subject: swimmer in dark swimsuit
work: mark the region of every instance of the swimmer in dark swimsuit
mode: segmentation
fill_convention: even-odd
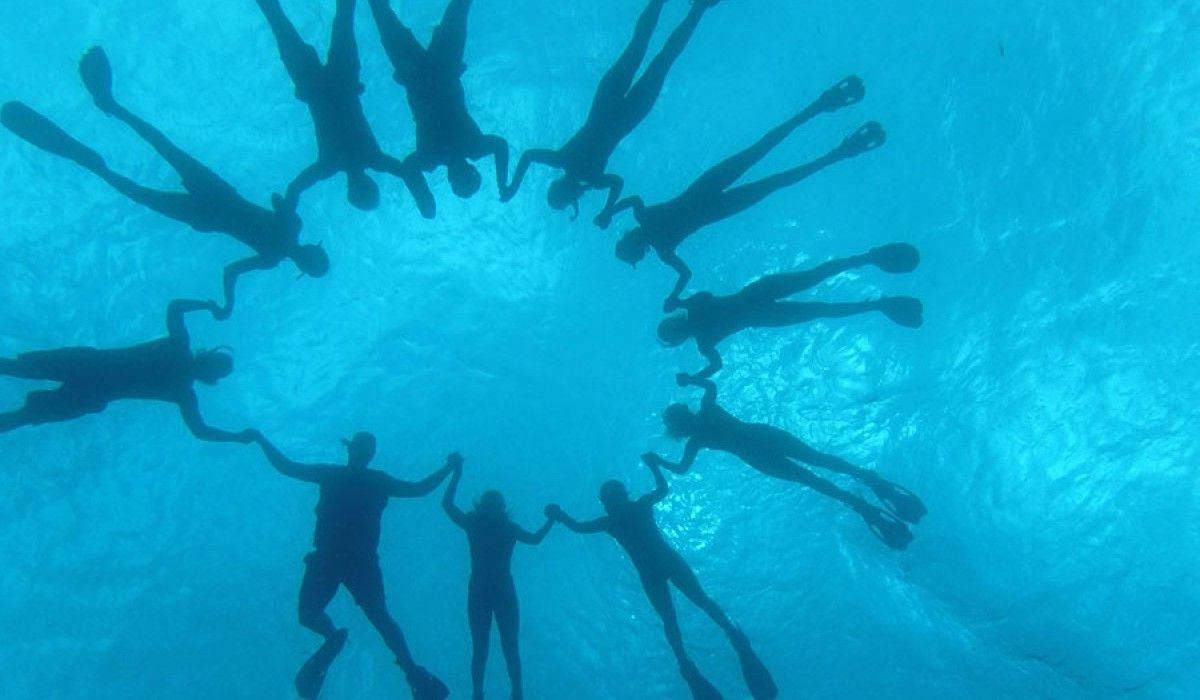
[[[304,274],[320,278],[329,271],[329,259],[320,245],[301,245],[298,238],[303,222],[279,195],[272,196],[272,210],[253,204],[241,196],[233,186],[173,143],[157,129],[116,102],[113,96],[110,64],[102,48],[96,47],[88,51],[80,62],[81,77],[96,105],[105,113],[125,123],[153,148],[180,176],[185,192],[170,192],[147,188],[112,170],[98,153],[72,137],[46,118],[18,101],[5,104],[0,112],[0,122],[21,138],[46,151],[69,160],[92,172],[130,200],[162,215],[180,222],[199,232],[219,232],[230,236],[255,251],[255,255],[230,265],[225,270],[226,301],[220,317],[228,316],[232,309],[234,289],[238,276],[248,271],[270,269],[290,258]]]
[[[217,313],[216,303],[174,299],[169,305],[167,312],[168,337],[130,347],[115,349],[98,349],[90,347],[71,347],[54,350],[23,353],[14,359],[0,359],[0,375],[24,379],[62,382],[57,389],[36,391],[28,394],[23,409],[0,415],[0,433],[26,426],[67,421],[102,411],[113,401],[132,399],[164,401],[178,405],[184,423],[197,438],[208,441],[250,443],[253,437],[253,430],[231,433],[208,426],[201,416],[193,384],[197,381],[213,386],[232,372],[233,360],[229,354],[219,351],[192,352],[184,317],[187,313],[204,310]]]
[[[816,101],[787,121],[771,131],[757,143],[708,170],[681,194],[668,202],[648,206],[637,196],[626,198],[596,218],[600,227],[607,227],[613,215],[626,209],[632,209],[639,226],[625,234],[616,245],[617,258],[635,266],[652,247],[662,261],[677,271],[679,278],[668,299],[676,300],[690,279],[691,271],[675,252],[679,245],[702,228],[746,210],[775,192],[794,185],[834,163],[852,158],[881,146],[887,137],[879,123],[871,122],[859,128],[828,153],[808,163],[745,185],[734,187],[735,182],[797,128],[820,114],[834,111],[861,101],[865,91],[858,77],[850,77],[828,90]]]
[[[445,685],[428,670],[416,664],[399,627],[388,611],[378,557],[382,514],[391,498],[417,498],[431,493],[443,479],[461,465],[461,457],[451,453],[443,467],[418,482],[402,481],[367,467],[375,455],[376,441],[371,433],[359,433],[345,443],[348,454],[346,466],[302,464],[291,461],[257,431],[252,438],[258,442],[272,466],[284,476],[320,486],[313,551],[305,557],[305,569],[298,606],[300,624],[322,636],[326,641],[299,671],[294,683],[301,698],[314,698],[319,694],[328,668],[345,644],[348,630],[336,628],[325,610],[341,585],[346,587],[373,626],[377,629],[405,673],[415,700],[442,700],[450,694]]]
[[[505,192],[509,153],[507,142],[499,136],[484,134],[468,112],[461,77],[466,68],[464,61],[468,15],[472,0],[450,0],[427,48],[423,47],[390,7],[390,0],[368,0],[380,32],[383,46],[394,67],[394,80],[404,87],[416,127],[416,150],[404,162],[427,173],[445,165],[452,190],[460,198],[470,198],[481,188],[481,174],[469,161],[490,156],[494,158],[498,188],[501,193]]]
[[[337,0],[329,49],[326,60],[323,64],[315,49],[302,39],[283,11],[278,0],[256,0],[267,20],[276,39],[280,56],[294,84],[296,97],[308,107],[316,133],[318,160],[303,171],[289,186],[286,199],[294,206],[300,195],[311,186],[340,172],[347,173],[347,201],[360,210],[376,209],[380,198],[378,186],[365,171],[372,170],[393,174],[404,181],[424,218],[435,216],[435,202],[421,172],[382,151],[365,116],[360,97],[364,87],[360,80],[361,67],[354,31],[355,0]]]
[[[692,7],[684,20],[673,32],[660,52],[651,62],[641,78],[634,84],[634,78],[645,56],[666,0],[650,0],[639,19],[631,42],[600,82],[585,123],[567,143],[557,150],[533,149],[522,154],[504,200],[513,198],[532,163],[539,163],[563,170],[563,175],[550,186],[547,197],[551,207],[560,211],[572,205],[578,215],[578,201],[589,189],[608,189],[608,198],[600,217],[612,218],[606,212],[613,208],[620,196],[624,181],[617,175],[606,173],[608,161],[622,140],[646,118],[661,93],[667,74],[686,46],[705,12],[721,0],[692,0]]]
[[[686,654],[670,589],[672,584],[725,632],[738,655],[747,686],[755,700],[776,698],[778,691],[768,671],[754,653],[745,634],[731,622],[724,612],[703,590],[693,570],[664,537],[655,520],[654,507],[668,495],[668,484],[657,463],[647,461],[655,480],[656,490],[632,501],[623,483],[609,480],[601,488],[599,496],[607,515],[590,521],[578,522],[557,505],[547,505],[546,515],[578,533],[605,533],[613,537],[626,552],[637,571],[648,599],[662,620],[667,640],[680,666],[681,671],[695,698],[721,698],[720,694],[701,674]]]
[[[891,548],[904,549],[913,538],[904,522],[917,523],[927,511],[920,499],[902,487],[884,480],[876,473],[853,465],[838,457],[819,452],[784,430],[769,425],[746,423],[736,418],[717,405],[717,387],[711,380],[694,378],[682,373],[676,379],[681,386],[693,385],[704,389],[700,412],[694,413],[684,404],[673,404],[664,411],[663,420],[671,436],[688,439],[682,459],[676,465],[653,453],[643,456],[650,463],[681,474],[689,470],[701,449],[719,450],[737,456],[750,466],[768,476],[802,484],[824,495],[842,502],[860,515],[874,534]],[[851,477],[871,489],[888,510],[883,510],[813,474],[797,462],[804,463]]]
[[[680,345],[690,338],[695,338],[699,351],[710,362],[702,371],[691,376],[695,379],[709,378],[722,368],[722,360],[716,346],[726,338],[748,328],[784,327],[806,323],[819,318],[839,318],[878,310],[899,325],[915,329],[922,324],[922,304],[913,297],[883,297],[874,301],[845,303],[789,302],[782,299],[814,286],[842,272],[864,265],[873,264],[885,271],[893,273],[911,272],[919,262],[919,253],[913,246],[901,243],[888,245],[873,249],[864,255],[830,261],[811,270],[769,275],[750,284],[734,295],[718,296],[708,292],[702,292],[677,301],[667,309],[682,308],[685,313],[662,320],[658,328],[659,340],[670,347]]]
[[[512,521],[508,515],[503,497],[497,490],[486,491],[470,513],[465,513],[453,503],[462,473],[460,466],[453,474],[443,497],[443,508],[453,522],[465,531],[468,537],[471,557],[471,572],[468,593],[468,616],[473,645],[471,668],[474,700],[482,700],[484,676],[490,643],[490,632],[493,616],[497,625],[510,680],[512,700],[521,700],[523,696],[521,663],[518,640],[519,626],[519,607],[511,570],[511,559],[516,542],[536,545],[542,541],[553,525],[550,519],[535,533],[530,533]]]

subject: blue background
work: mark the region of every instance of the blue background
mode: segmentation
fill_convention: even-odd
[[[874,316],[743,335],[726,345],[722,402],[742,418],[772,422],[918,491],[931,511],[907,553],[889,551],[839,505],[710,453],[674,487],[658,518],[714,596],[747,629],[786,697],[1180,698],[1200,692],[1197,497],[1198,274],[1200,15],[1194,2],[857,2],[727,1],[706,17],[653,113],[612,160],[632,191],[661,201],[851,72],[866,80],[867,100],[799,131],[754,172],[766,173],[821,154],[862,121],[880,119],[891,136],[886,148],[833,168],[684,244],[698,288],[729,293],[755,277],[905,239],[921,247],[924,265],[912,276],[848,273],[812,293],[827,302],[898,293],[923,297],[927,324],[914,333]],[[345,204],[341,178],[314,188],[301,204],[308,240],[323,240],[335,263],[328,279],[297,281],[291,265],[246,279],[232,321],[192,320],[195,345],[234,347],[236,374],[200,396],[207,418],[222,428],[260,427],[298,461],[341,460],[340,437],[365,428],[380,436],[379,468],[416,478],[458,449],[468,457],[462,499],[498,485],[518,520],[532,528],[550,499],[581,515],[597,512],[596,487],[611,475],[648,489],[638,453],[680,447],[661,435],[660,409],[694,395],[672,386],[673,372],[700,362],[691,349],[662,350],[652,336],[670,274],[653,263],[632,271],[612,257],[613,236],[547,210],[548,172],[536,169],[516,201],[501,207],[492,185],[465,203],[435,174],[439,219],[422,221],[397,181],[385,180],[381,209],[364,215]],[[3,435],[0,505],[0,695],[11,698],[290,698],[292,673],[318,640],[295,623],[294,599],[311,533],[315,490],[274,475],[255,449],[194,441],[170,406],[119,402],[97,417]],[[102,152],[115,168],[153,186],[175,187],[174,174],[130,132],[93,108],[77,79],[76,62],[87,46],[103,44],[113,59],[117,96],[262,204],[314,156],[311,128],[253,2],[6,0],[0,12],[0,98],[26,101]],[[218,295],[220,267],[245,251],[224,237],[201,235],[132,205],[93,176],[1,133],[0,138],[0,355],[73,344],[125,345],[160,336],[168,299]],[[612,541],[555,531],[541,548],[517,550],[529,698],[681,698],[686,693],[634,573]],[[507,135],[514,149],[559,145],[581,123],[597,80],[627,41],[642,2],[478,1],[473,11],[465,87],[481,127]],[[430,499],[395,503],[386,514],[382,559],[392,607],[420,660],[467,694],[466,542]],[[330,610],[352,635],[326,686],[329,698],[392,698],[407,692],[383,645],[343,593]],[[412,124],[363,3],[358,22],[368,112],[386,149],[402,155],[413,148]],[[715,627],[680,600],[685,638],[702,668],[731,699],[743,692],[732,653]],[[305,38],[324,47],[333,2],[284,2]],[[441,1],[393,2],[423,39],[441,15]],[[3,380],[0,406],[16,406],[33,383]],[[504,669],[494,644],[488,693],[506,697]],[[658,41],[687,7],[669,3]]]

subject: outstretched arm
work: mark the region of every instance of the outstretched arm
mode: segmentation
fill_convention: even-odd
[[[540,529],[533,533],[528,532],[523,528],[516,526],[516,539],[521,542],[528,544],[535,545],[540,544],[553,526],[555,521],[548,517],[546,521]]]
[[[584,522],[577,521],[569,515],[558,505],[553,504],[546,507],[545,515],[548,519],[559,522],[574,532],[582,534],[592,534],[607,531],[608,520],[607,516]]]
[[[717,386],[712,380],[705,377],[682,374],[677,376],[677,381],[680,386],[694,386],[703,389],[704,393],[701,404],[703,408],[710,408],[716,405],[717,395],[718,391]]]
[[[184,318],[187,313],[198,311],[207,310],[215,316],[219,313],[219,308],[213,301],[207,301],[176,299],[169,303],[167,311],[167,326],[168,334],[172,339],[186,343],[190,341]]]
[[[708,379],[720,370],[723,366],[723,361],[721,356],[714,345],[704,344],[700,344],[698,347],[700,353],[708,360],[708,364],[703,370],[696,374],[692,375],[692,379],[701,380]]]
[[[617,214],[628,209],[633,209],[635,216],[640,222],[647,208],[641,196],[633,195],[617,202],[608,209],[609,219]]]
[[[662,460],[656,454],[648,453],[643,456],[643,462],[650,468],[655,480],[655,489],[638,500],[652,504],[660,502],[669,494],[669,485],[662,471]]]
[[[330,472],[330,468],[313,465],[306,465],[295,462],[289,459],[272,444],[267,438],[257,431],[251,431],[253,435],[253,440],[258,443],[264,454],[273,468],[283,476],[311,483],[321,483]]]
[[[269,269],[274,266],[265,258],[261,256],[255,256],[232,263],[225,268],[223,282],[225,300],[223,306],[213,313],[218,320],[224,320],[229,318],[233,310],[237,280],[241,275],[251,271]]]
[[[594,219],[594,223],[602,229],[607,229],[617,211],[616,206],[623,189],[624,181],[620,176],[613,174],[605,174],[594,185],[599,189],[608,189],[608,194],[604,208]]]
[[[442,506],[444,510],[453,522],[461,528],[466,529],[466,515],[455,503],[456,492],[462,475],[461,467],[456,469],[452,472],[450,480],[443,495]]]
[[[447,457],[445,465],[422,480],[414,482],[391,479],[387,489],[387,496],[397,498],[412,498],[425,496],[432,492],[445,477],[460,467],[462,463],[462,457],[455,452]]]
[[[328,178],[334,174],[334,170],[321,163],[317,162],[304,169],[288,186],[284,198],[286,206],[294,211],[302,194],[316,183]]]
[[[199,411],[197,397],[190,391],[187,396],[182,398],[178,403],[183,421],[187,426],[194,436],[202,440],[216,442],[235,442],[249,444],[254,438],[253,431],[243,431],[239,433],[233,433],[211,427],[205,423]]]
[[[660,259],[678,273],[677,281],[664,303],[664,309],[669,311],[677,308],[682,293],[690,281],[692,274],[691,270],[681,258],[673,251],[659,253]]]
[[[554,167],[562,167],[561,155],[556,151],[545,149],[532,149],[523,153],[508,185],[507,191],[502,193],[502,201],[509,201],[517,192],[523,179],[532,163],[539,163]]]
[[[694,463],[702,447],[696,439],[692,438],[686,444],[683,455],[678,463],[673,463],[654,453],[648,453],[643,456],[643,461],[653,468],[655,466],[667,469],[675,473],[682,474],[686,473]]]

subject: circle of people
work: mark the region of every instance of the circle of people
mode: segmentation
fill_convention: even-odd
[[[320,487],[313,551],[306,556],[298,622],[324,639],[293,680],[299,697],[315,698],[348,636],[324,611],[343,585],[395,655],[416,700],[441,700],[450,690],[433,672],[416,662],[400,629],[388,611],[377,554],[381,516],[390,498],[424,497],[449,477],[443,500],[444,511],[469,539],[471,563],[467,611],[472,639],[472,698],[481,698],[492,621],[498,629],[514,699],[523,698],[518,640],[518,603],[509,563],[516,543],[539,544],[556,522],[577,533],[608,533],[626,551],[661,622],[683,679],[694,699],[722,697],[685,652],[670,589],[672,585],[724,630],[739,661],[748,691],[755,700],[777,697],[777,686],[744,633],[705,592],[691,568],[663,536],[654,519],[654,506],[669,494],[664,469],[684,474],[703,449],[729,452],[768,476],[802,484],[857,511],[874,534],[891,548],[904,549],[925,509],[917,496],[874,472],[815,449],[781,428],[742,421],[719,407],[713,376],[723,367],[717,345],[744,329],[781,327],[877,311],[906,328],[922,325],[921,302],[901,295],[851,303],[796,302],[787,299],[843,272],[870,265],[888,273],[910,273],[920,262],[915,247],[898,242],[806,270],[767,275],[729,296],[703,292],[683,297],[692,273],[677,251],[693,234],[825,169],[883,145],[886,136],[879,123],[867,122],[820,158],[752,182],[737,184],[748,170],[808,120],[861,102],[865,87],[855,75],[842,80],[744,150],[713,166],[670,201],[647,205],[639,196],[622,197],[624,180],[606,170],[611,154],[651,111],[674,64],[704,16],[721,0],[693,0],[685,16],[638,77],[666,0],[649,0],[636,23],[631,41],[600,81],[586,121],[562,147],[525,151],[509,179],[509,148],[503,137],[483,133],[468,112],[462,78],[470,0],[450,0],[429,44],[424,46],[384,0],[367,0],[395,78],[405,91],[415,123],[416,151],[401,161],[377,143],[361,103],[360,65],[354,29],[355,0],[338,0],[325,60],[300,36],[277,0],[257,0],[299,100],[308,107],[316,137],[318,157],[264,207],[247,200],[222,178],[114,98],[111,65],[102,47],[91,48],[78,63],[82,82],[98,109],[130,127],[178,173],[184,191],[153,190],[111,169],[102,156],[20,101],[3,104],[0,122],[20,138],[93,173],[128,199],[197,231],[232,236],[254,252],[224,269],[224,302],[173,299],[166,309],[167,336],[129,348],[69,347],[0,358],[0,375],[61,383],[57,389],[30,392],[21,409],[0,415],[0,431],[85,417],[122,398],[177,403],[186,427],[202,440],[258,444],[279,473]],[[464,459],[452,453],[443,467],[419,481],[403,481],[368,467],[376,451],[375,438],[364,431],[347,440],[345,466],[294,463],[255,428],[231,433],[205,424],[193,383],[215,384],[233,371],[233,357],[224,350],[193,351],[184,317],[205,310],[220,320],[231,316],[239,277],[289,261],[308,277],[325,277],[331,264],[324,247],[300,242],[299,198],[314,184],[344,173],[348,201],[361,211],[377,208],[381,196],[370,171],[400,177],[424,218],[434,218],[437,206],[424,174],[445,166],[453,194],[466,199],[481,191],[482,177],[471,161],[493,158],[500,200],[510,201],[533,163],[562,171],[546,193],[551,208],[579,212],[579,199],[590,190],[608,191],[595,225],[606,230],[617,215],[630,210],[636,222],[616,243],[616,257],[635,265],[650,251],[679,273],[656,334],[669,347],[693,340],[708,366],[675,380],[703,391],[699,411],[674,403],[662,413],[668,435],[687,441],[678,463],[649,452],[641,457],[654,479],[654,490],[635,499],[618,480],[601,485],[602,516],[580,522],[555,505],[545,507],[546,522],[534,533],[512,522],[500,491],[486,491],[469,512],[455,505]],[[811,472],[804,464],[851,478],[873,493],[878,505]]]

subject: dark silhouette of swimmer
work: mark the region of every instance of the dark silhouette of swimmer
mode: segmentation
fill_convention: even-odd
[[[768,476],[802,484],[824,495],[842,502],[860,515],[874,534],[891,548],[904,549],[913,538],[904,522],[917,523],[927,511],[920,499],[902,487],[884,480],[877,473],[856,466],[838,457],[819,452],[784,430],[769,425],[743,422],[717,405],[717,387],[711,380],[694,378],[681,373],[676,379],[681,386],[691,385],[704,389],[700,412],[693,413],[685,404],[673,404],[664,411],[663,420],[671,437],[688,438],[680,463],[672,463],[652,453],[643,456],[648,462],[681,474],[689,470],[701,449],[713,449],[733,454],[750,466]],[[846,491],[800,466],[800,462],[851,477],[872,490],[886,510],[871,505],[859,496]]]
[[[81,78],[97,106],[105,113],[125,123],[153,148],[180,176],[185,192],[163,191],[147,188],[112,170],[98,153],[69,135],[51,121],[20,102],[6,103],[0,111],[0,121],[19,137],[46,151],[69,160],[92,172],[129,199],[153,211],[187,225],[196,231],[225,233],[255,251],[255,255],[229,265],[225,271],[226,302],[220,316],[231,313],[236,280],[242,273],[273,268],[290,258],[304,274],[320,278],[329,271],[329,259],[320,245],[301,245],[298,238],[303,222],[279,195],[272,195],[272,208],[268,210],[244,199],[232,185],[173,143],[160,131],[118,103],[113,96],[111,67],[103,48],[93,47],[79,61]]]
[[[455,497],[462,472],[461,467],[454,471],[443,497],[443,508],[454,523],[464,530],[468,537],[472,564],[468,592],[468,616],[473,645],[471,668],[474,700],[482,700],[484,675],[489,649],[491,624],[494,616],[498,628],[511,686],[511,699],[516,700],[523,698],[522,674],[518,640],[519,626],[519,612],[517,596],[511,573],[511,560],[515,544],[519,542],[535,545],[542,541],[553,525],[550,519],[535,533],[529,533],[510,519],[503,496],[496,490],[486,491],[471,512],[465,513],[455,505]]]
[[[599,83],[586,121],[570,140],[557,150],[532,149],[522,155],[504,199],[513,197],[532,163],[539,163],[563,170],[563,175],[550,186],[547,197],[551,207],[558,211],[573,205],[578,216],[578,201],[589,189],[607,189],[608,197],[604,211],[610,211],[619,199],[624,181],[617,175],[606,173],[608,162],[621,141],[647,117],[661,93],[667,74],[676,60],[682,53],[706,11],[721,0],[692,0],[692,6],[686,17],[670,36],[659,54],[653,59],[640,79],[633,81],[644,59],[666,0],[650,0],[639,18],[631,42]],[[601,217],[612,217],[602,212]]]
[[[66,421],[102,411],[113,401],[131,399],[164,401],[178,405],[185,424],[196,437],[207,441],[248,443],[252,441],[253,430],[232,433],[210,427],[204,422],[193,387],[196,381],[213,386],[233,371],[233,359],[228,353],[218,350],[192,352],[184,317],[187,313],[204,310],[215,314],[218,308],[214,302],[173,300],[167,308],[167,337],[126,348],[112,349],[77,347],[23,353],[12,359],[0,359],[0,375],[32,380],[56,381],[62,383],[57,389],[35,391],[28,394],[22,409],[0,415],[0,433],[24,426]]]
[[[606,229],[614,214],[632,208],[639,226],[625,234],[617,243],[616,252],[618,258],[632,265],[641,261],[648,250],[653,249],[662,261],[677,271],[679,278],[668,299],[676,300],[690,279],[691,271],[675,251],[681,243],[701,228],[746,210],[779,190],[792,186],[834,163],[854,157],[881,146],[887,137],[877,122],[868,122],[845,138],[839,146],[815,160],[745,185],[733,186],[743,175],[797,128],[817,116],[861,101],[865,92],[861,80],[852,76],[835,85],[809,106],[771,131],[754,145],[711,168],[673,200],[649,206],[638,196],[628,197],[597,216],[597,224]]]
[[[360,81],[361,67],[354,30],[355,0],[337,0],[329,49],[324,64],[312,46],[304,42],[276,0],[255,0],[266,18],[275,37],[281,59],[294,85],[296,97],[308,107],[315,128],[318,153],[317,161],[305,169],[289,186],[286,199],[294,205],[300,195],[311,186],[340,172],[347,174],[347,201],[360,210],[372,210],[378,206],[380,197],[378,186],[366,171],[373,170],[393,174],[404,181],[424,217],[431,218],[435,215],[435,203],[424,177],[416,170],[381,149],[366,118],[360,97],[365,88]]]
[[[431,493],[462,461],[456,453],[448,456],[445,466],[418,482],[401,481],[368,466],[377,449],[373,434],[361,432],[344,442],[348,453],[346,466],[299,464],[288,459],[259,432],[253,436],[274,468],[285,476],[320,486],[313,550],[305,558],[306,567],[298,603],[299,624],[323,636],[326,641],[301,669],[295,680],[296,689],[303,699],[318,696],[327,670],[346,642],[347,630],[336,628],[325,610],[341,585],[346,587],[373,626],[379,631],[407,678],[415,700],[441,700],[450,694],[444,684],[427,670],[415,663],[401,630],[388,611],[377,552],[381,528],[381,516],[390,498],[417,498]]]
[[[547,506],[546,515],[578,533],[608,533],[624,549],[637,570],[647,597],[662,621],[667,640],[679,664],[681,672],[695,698],[721,698],[720,694],[701,674],[686,654],[670,588],[672,584],[725,632],[738,655],[747,686],[755,700],[777,697],[778,691],[768,671],[754,653],[744,633],[730,621],[724,612],[703,590],[694,572],[677,551],[666,541],[655,520],[654,507],[668,495],[668,484],[658,464],[652,461],[646,461],[655,479],[655,490],[633,501],[629,496],[625,485],[617,481],[609,481],[602,485],[599,496],[607,515],[580,523],[556,505]]]
[[[917,249],[908,244],[898,243],[875,248],[863,255],[829,261],[811,270],[769,275],[750,284],[734,295],[718,296],[705,291],[668,304],[668,310],[682,308],[684,313],[664,319],[658,327],[658,338],[667,346],[677,346],[694,337],[700,352],[710,363],[692,378],[708,378],[721,369],[723,363],[716,346],[726,338],[748,328],[782,327],[801,324],[820,318],[839,318],[878,310],[899,325],[916,329],[923,322],[921,301],[911,297],[883,297],[873,301],[844,303],[790,302],[782,299],[812,287],[844,271],[871,264],[891,273],[909,272],[916,268],[920,258]]]
[[[390,7],[390,0],[368,0],[380,33],[382,44],[394,67],[394,80],[404,87],[416,127],[416,151],[405,159],[405,164],[429,172],[445,165],[452,190],[460,198],[470,198],[481,188],[481,174],[469,161],[489,156],[494,158],[498,188],[502,194],[506,187],[509,152],[508,143],[500,136],[484,134],[468,111],[461,77],[466,68],[464,61],[470,0],[450,0],[427,48],[423,47]]]

